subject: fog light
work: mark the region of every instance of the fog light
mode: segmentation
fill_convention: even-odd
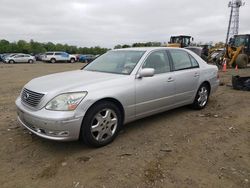
[[[68,136],[69,134],[69,132],[67,131],[61,131],[63,132],[59,132],[58,135],[61,136]]]

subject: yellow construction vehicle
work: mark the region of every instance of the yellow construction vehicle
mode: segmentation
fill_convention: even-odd
[[[193,42],[193,37],[184,35],[180,35],[178,36],[171,36],[170,41],[167,46],[170,47],[177,47],[182,48],[190,46],[191,42],[191,39]]]
[[[232,67],[238,66],[238,68],[245,68],[249,62],[250,56],[250,34],[245,34],[243,35],[236,35],[232,38],[230,38],[229,43],[226,47],[224,58],[229,66]]]

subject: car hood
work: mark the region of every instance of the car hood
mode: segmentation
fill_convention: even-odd
[[[36,78],[32,80],[25,85],[25,88],[35,92],[43,93],[45,94],[49,92],[68,92],[83,90],[88,86],[94,84],[100,84],[105,81],[110,80],[116,79],[122,77],[124,77],[124,75],[113,74],[107,73],[96,72],[81,70],[77,70],[75,71],[71,71],[53,74]]]

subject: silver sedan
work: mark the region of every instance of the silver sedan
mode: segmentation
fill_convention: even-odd
[[[18,63],[34,63],[35,61],[35,57],[28,54],[16,54],[8,56],[5,60],[5,63],[11,63],[9,64]]]
[[[31,132],[41,137],[48,139],[61,141],[83,139],[86,144],[97,147],[106,145],[114,140],[122,126],[127,123],[141,118],[185,105],[190,105],[195,109],[203,109],[208,103],[209,95],[216,91],[219,82],[218,75],[218,70],[216,66],[209,65],[194,53],[185,49],[160,47],[158,48],[132,48],[117,50],[112,50],[99,57],[85,67],[81,70],[52,74],[34,79],[26,84],[16,102],[19,122]]]

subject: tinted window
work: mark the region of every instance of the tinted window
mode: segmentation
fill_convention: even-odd
[[[189,54],[187,52],[180,50],[169,50],[170,53],[174,64],[174,70],[181,70],[185,69],[192,68],[192,64],[190,58],[189,59]]]
[[[24,55],[24,57],[30,57],[30,55]]]
[[[151,53],[147,58],[142,68],[154,68],[155,70],[155,74],[165,73],[170,71],[170,66],[169,59],[166,52],[162,50],[163,51],[156,51]]]
[[[60,55],[64,57],[68,57],[70,55],[68,53],[64,52],[63,51]]]
[[[62,55],[62,53],[58,52],[56,52],[55,55]]]
[[[47,55],[53,55],[53,53],[52,52],[48,52],[48,53],[45,54]]]

